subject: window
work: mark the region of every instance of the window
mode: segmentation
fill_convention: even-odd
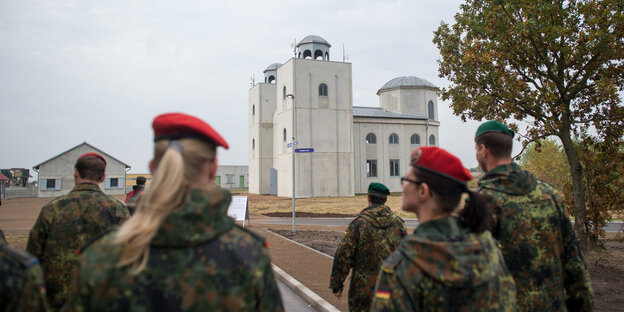
[[[51,178],[49,179],[42,179],[41,181],[40,190],[61,190],[61,179],[59,178]]]
[[[396,177],[400,176],[399,160],[397,159],[391,159],[390,162],[390,176],[392,177]]]
[[[255,116],[255,105],[252,105],[252,116]]]
[[[420,136],[417,134],[413,134],[410,139],[410,143],[413,145],[420,145]]]
[[[234,184],[234,176],[236,175],[232,174],[226,174],[227,182],[227,184]]]
[[[431,135],[429,138],[429,145],[431,146],[435,146],[436,142],[434,135]]]
[[[287,140],[287,133],[285,127],[283,130],[283,142],[286,142]]]
[[[256,149],[255,148],[255,139],[252,139],[252,150]]]
[[[431,101],[429,101],[428,104],[428,119],[431,120],[435,120],[434,115],[434,103]]]
[[[323,97],[327,97],[328,95],[328,88],[326,84],[322,83],[319,86],[319,96]]]
[[[367,133],[366,140],[366,144],[376,144],[376,138],[375,134],[371,133],[369,133],[368,135]]]
[[[110,187],[113,188],[117,188],[119,183],[118,178],[111,178],[110,181]]]
[[[110,189],[118,189],[122,188],[122,183],[120,182],[124,181],[120,178],[106,178],[105,188]]]
[[[55,189],[56,185],[55,186],[56,179],[46,179],[46,188],[44,189]]]
[[[366,167],[367,177],[377,177],[377,160],[367,160]]]
[[[393,133],[392,133],[389,138],[389,144],[399,144],[399,138],[397,134]]]
[[[286,98],[286,93],[287,95],[286,90],[286,86],[284,86],[283,89],[283,100],[287,99]]]

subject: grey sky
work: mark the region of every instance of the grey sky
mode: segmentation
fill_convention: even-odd
[[[221,164],[248,164],[248,91],[253,74],[257,82],[263,80],[262,70],[272,63],[283,63],[293,56],[291,43],[310,34],[320,35],[332,44],[330,59],[340,62],[344,45],[353,69],[353,104],[359,106],[378,106],[377,89],[394,77],[412,75],[427,79],[439,87],[449,83],[437,76],[438,51],[432,42],[433,32],[442,20],[451,23],[461,1],[325,1],[108,1],[0,0],[0,122],[2,126],[0,168],[30,168],[82,142],[86,141],[132,166],[130,173],[145,173],[151,156],[152,142],[151,120],[159,113],[179,111],[196,115],[207,121],[224,136],[231,146],[229,151],[219,150]],[[440,145],[460,157],[466,167],[475,167],[473,135],[478,122],[464,123],[451,113],[448,103],[439,101]]]

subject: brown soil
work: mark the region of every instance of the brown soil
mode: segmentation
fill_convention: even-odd
[[[355,214],[350,214],[328,213],[320,213],[300,212],[296,212],[295,215],[297,217],[306,217],[329,218],[345,218],[358,216]],[[292,217],[292,212],[288,213],[284,212],[274,212],[270,213],[265,213],[262,215],[269,217]]]

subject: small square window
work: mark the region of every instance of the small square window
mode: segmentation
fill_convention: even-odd
[[[46,189],[55,189],[56,184],[55,186],[56,179],[46,179]]]

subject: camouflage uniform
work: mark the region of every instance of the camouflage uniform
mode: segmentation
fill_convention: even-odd
[[[457,217],[447,217],[424,222],[409,236],[402,240],[396,251],[384,261],[378,280],[372,305],[371,311],[513,311],[516,299],[514,281],[505,266],[502,255],[490,233],[486,231],[481,234],[474,234],[460,224]]]
[[[593,294],[589,277],[570,222],[564,214],[565,207],[556,190],[549,185],[539,180],[529,172],[523,171],[515,162],[507,165],[501,165],[486,173],[479,183],[479,193],[493,197],[496,206],[492,231],[494,237],[499,241],[508,269],[514,277],[517,286],[519,311],[565,311],[566,307],[571,310],[591,311],[593,306]]]
[[[73,280],[70,299],[65,307],[69,311],[207,311],[283,311],[282,301],[273,273],[268,252],[264,239],[234,224],[234,220],[226,216],[226,212],[231,199],[229,193],[215,189],[209,192],[194,189],[188,194],[185,203],[167,216],[156,233],[150,245],[148,262],[144,270],[137,275],[130,275],[128,266],[120,268],[116,266],[124,247],[113,243],[116,231],[111,233],[86,248],[82,254],[78,271]]]
[[[66,195],[56,198],[43,207],[30,233],[26,250],[41,260],[47,291],[48,301],[53,309],[60,309],[66,300],[72,273],[77,265],[77,258],[76,251],[84,244],[88,242],[94,237],[116,225],[120,224],[129,217],[128,209],[119,201],[103,193],[97,185],[92,183],[81,183],[73,188],[71,192]]]
[[[38,259],[22,251],[12,248],[7,245],[2,232],[0,230],[0,311],[47,311],[47,306],[45,298],[45,290],[41,268]]]
[[[335,254],[329,287],[335,293],[343,289],[343,283],[351,269],[353,269],[348,295],[349,311],[369,311],[377,275],[384,259],[392,253],[401,240],[407,233],[404,221],[393,213],[391,209],[384,205],[374,204],[361,211],[359,215],[350,223],[340,244]]]

